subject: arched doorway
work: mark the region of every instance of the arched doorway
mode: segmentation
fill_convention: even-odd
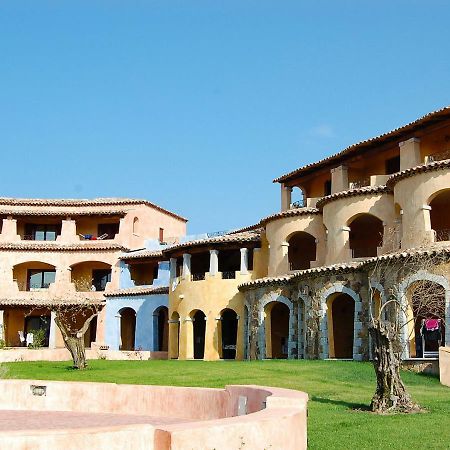
[[[445,345],[445,290],[443,286],[435,282],[427,280],[418,280],[410,285],[408,292],[409,307],[408,312],[409,349],[410,357],[414,358],[431,357],[438,357],[439,353],[439,347]]]
[[[154,345],[155,351],[161,351],[168,352],[168,308],[164,306],[160,306],[154,313]]]
[[[311,268],[311,262],[316,260],[316,239],[311,234],[304,232],[295,232],[288,240],[289,246],[288,250],[289,270],[302,270]]]
[[[355,303],[353,298],[349,294],[340,293],[331,296],[327,301],[328,309],[329,352],[330,358],[353,359],[354,325],[354,321]]]
[[[378,253],[378,247],[382,247],[384,230],[382,221],[376,217],[370,214],[361,214],[351,221],[349,225],[350,229],[349,243],[352,254],[352,258],[376,257]]]
[[[204,359],[205,346],[206,316],[201,310],[197,310],[192,317],[193,321],[194,359]]]
[[[448,213],[450,206],[450,189],[447,189],[438,193],[434,197],[429,204],[431,208],[430,214],[431,226],[435,233],[435,241],[450,241],[450,217]]]
[[[265,306],[266,320],[266,357],[274,359],[287,359],[288,357],[289,328],[290,314],[290,308],[283,303],[274,301]]]
[[[126,350],[131,351],[135,350],[135,342],[136,320],[136,312],[131,308],[127,307],[119,311],[120,317],[120,329],[121,343],[120,350]]]
[[[179,355],[179,348],[180,326],[180,317],[178,312],[173,312],[171,316],[170,323],[169,336],[170,352],[169,357],[172,359],[178,359]]]
[[[231,309],[226,309],[221,312],[219,325],[220,325],[221,351],[221,359],[236,359],[236,352],[238,325],[238,317],[235,311]]]

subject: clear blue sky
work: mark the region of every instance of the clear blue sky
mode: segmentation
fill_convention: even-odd
[[[279,188],[271,179],[336,151],[352,143],[384,132],[450,103],[450,5],[448,1],[282,1],[246,0],[76,1],[0,1],[0,94],[1,196],[86,198],[113,196],[145,198],[190,218],[189,233],[246,226],[279,209]]]

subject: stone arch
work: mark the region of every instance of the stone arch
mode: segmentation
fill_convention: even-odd
[[[281,303],[289,308],[289,330],[287,346],[288,354],[288,358],[292,359],[292,352],[296,345],[295,341],[292,339],[294,324],[293,304],[291,300],[283,296],[276,293],[270,293],[263,297],[259,304],[259,344],[261,355],[260,354],[261,359],[266,359],[266,306],[270,303]]]
[[[408,306],[407,292],[411,285],[419,281],[427,281],[438,284],[443,288],[445,297],[445,342],[450,343],[450,281],[444,276],[431,273],[425,270],[420,270],[405,278],[399,285],[399,298],[402,305],[399,318],[401,325],[405,325],[408,320],[406,313]],[[409,338],[409,331],[407,326],[403,326],[403,332],[401,337],[403,350],[402,357],[405,358],[409,358],[411,354],[409,346],[407,345]]]
[[[167,352],[168,350],[169,325],[168,316],[168,309],[166,305],[161,305],[154,310],[153,315],[153,343],[154,351],[160,351]]]
[[[17,284],[19,291],[28,291],[36,289],[46,289],[56,281],[56,266],[50,263],[42,261],[28,261],[16,264],[12,267],[13,281]]]
[[[71,273],[71,282],[74,284],[77,291],[87,292],[92,290],[99,291],[104,291],[107,285],[111,281],[112,271],[112,264],[108,262],[104,262],[99,260],[84,260],[72,264],[70,267]]]
[[[135,351],[136,322],[136,311],[132,307],[128,306],[119,310],[120,324],[120,350]]]
[[[321,293],[322,320],[320,321],[321,341],[322,350],[320,354],[323,359],[330,357],[329,348],[329,332],[328,319],[329,315],[327,302],[330,297],[335,294],[345,294],[352,298],[354,302],[354,314],[353,321],[354,319],[353,336],[353,359],[361,360],[362,358],[359,351],[359,347],[361,344],[361,338],[358,338],[362,328],[362,324],[359,320],[358,315],[361,310],[361,298],[356,292],[342,284],[338,283],[333,285]]]

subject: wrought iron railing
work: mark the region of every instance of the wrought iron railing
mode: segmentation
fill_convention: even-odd
[[[441,229],[439,230],[435,230],[435,241],[438,242],[446,241],[450,241],[450,229]]]
[[[194,281],[200,281],[205,280],[205,274],[204,272],[202,273],[195,273],[191,274],[191,280]]]
[[[217,237],[225,235],[229,233],[229,230],[224,230],[220,231],[210,232],[206,233],[208,238]]]
[[[236,272],[234,271],[223,271],[222,274],[222,279],[235,279],[236,277]]]
[[[291,209],[293,209],[302,208],[306,206],[306,203],[304,199],[302,199],[291,203],[290,208]]]

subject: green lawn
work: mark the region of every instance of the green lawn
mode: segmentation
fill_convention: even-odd
[[[308,436],[311,449],[364,449],[368,448],[411,449],[419,448],[436,449],[450,448],[450,389],[440,385],[436,377],[404,372],[403,378],[415,400],[427,409],[428,413],[411,415],[377,416],[363,410],[370,403],[375,381],[372,366],[368,363],[329,361],[270,361],[236,362],[170,361],[100,361],[90,361],[90,368],[82,373],[72,370],[67,362],[23,362],[4,364],[8,369],[6,376],[10,378],[27,378],[78,381],[88,381],[186,386],[222,387],[227,384],[255,384],[284,387],[305,391],[310,395],[308,426]]]

